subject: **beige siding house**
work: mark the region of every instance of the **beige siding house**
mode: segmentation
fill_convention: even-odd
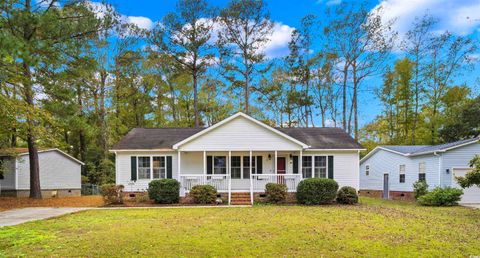
[[[42,150],[38,152],[39,160],[40,182],[43,197],[62,196],[79,196],[81,191],[81,167],[83,163],[58,149],[51,149],[47,150]],[[0,161],[2,169],[2,175],[0,175],[0,195],[4,196],[29,197],[30,179],[29,158],[27,149],[14,149],[10,155],[0,155]]]
[[[296,187],[301,180],[312,177],[333,178],[342,186],[359,187],[359,151],[364,148],[340,128],[273,128],[243,113],[238,113],[210,127],[198,129],[186,128],[158,128],[154,129],[136,128],[129,132],[111,151],[116,154],[116,183],[124,185],[127,192],[139,192],[146,191],[151,180],[162,178],[175,178],[181,183],[181,196],[187,195],[192,187],[199,184],[209,184],[215,186],[218,192],[227,194],[230,203],[235,194],[249,194],[251,203],[255,194],[264,193],[266,183],[273,182],[286,184],[289,192],[296,192]]]

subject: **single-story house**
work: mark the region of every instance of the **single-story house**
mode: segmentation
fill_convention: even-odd
[[[42,196],[46,198],[56,196],[80,196],[81,192],[81,167],[83,163],[59,149],[38,150],[39,165],[40,183],[42,192]],[[27,148],[15,148],[2,151],[0,155],[0,195],[4,196],[25,197],[29,197],[30,181],[29,154]]]
[[[361,194],[387,198],[402,198],[413,199],[413,184],[418,180],[425,180],[430,189],[437,187],[453,187],[460,188],[455,179],[456,176],[463,176],[470,171],[469,162],[474,156],[480,154],[480,149],[479,138],[475,138],[439,145],[389,146],[378,146],[364,157],[360,160],[360,190]],[[461,203],[480,203],[480,188],[474,186],[464,190]]]
[[[208,128],[157,128],[153,129],[139,128],[133,129],[110,150],[116,154],[116,184],[125,185],[124,191],[131,193],[147,191],[149,182],[155,179],[166,178],[176,178],[181,184],[180,196],[185,196],[194,185],[205,184],[213,185],[219,193],[224,193],[232,204],[253,202],[254,196],[264,193],[265,185],[270,182],[286,184],[289,192],[295,192],[298,184],[302,179],[311,177],[332,178],[341,186],[359,187],[359,152],[364,148],[341,128],[274,128],[243,113],[239,112]]]

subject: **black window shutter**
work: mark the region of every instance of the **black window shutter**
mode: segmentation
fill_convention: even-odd
[[[298,160],[298,156],[292,156],[293,162],[293,174],[297,174],[299,173],[298,169],[299,169],[298,163],[299,165]]]
[[[263,159],[262,158],[264,157],[260,156],[257,156],[256,159],[256,165],[257,169],[256,173],[258,174],[262,174],[263,169],[262,166]]]
[[[167,178],[172,178],[172,156],[167,156],[166,159],[167,159],[166,161],[167,165],[166,163],[167,167]]]
[[[212,156],[207,156],[207,174],[212,174]]]
[[[131,156],[131,181],[136,181],[137,179],[137,157],[135,156]]]
[[[334,179],[334,156],[328,156],[328,178],[330,179]]]

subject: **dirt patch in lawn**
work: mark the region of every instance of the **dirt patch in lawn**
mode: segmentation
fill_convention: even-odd
[[[97,207],[105,205],[101,196],[81,196],[79,197],[62,197],[43,199],[38,200],[34,199],[26,198],[4,197],[0,197],[0,211],[19,208],[32,207]]]

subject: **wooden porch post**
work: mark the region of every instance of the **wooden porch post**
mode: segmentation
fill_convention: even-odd
[[[228,158],[227,163],[228,173],[227,177],[228,183],[228,203],[230,206],[231,202],[231,163],[231,152],[229,149],[228,154]]]
[[[249,153],[249,166],[250,182],[250,192],[251,204],[253,205],[254,200],[253,191],[253,183],[252,166],[252,150],[250,150]],[[243,174],[243,171],[242,172]]]
[[[278,174],[277,167],[277,152],[275,149],[275,153],[274,158],[275,159],[274,162],[274,170],[275,174]]]
[[[206,152],[204,149],[203,154],[203,174],[205,175],[207,174],[207,170],[206,157]]]
[[[303,179],[303,174],[302,169],[303,163],[302,165],[303,161],[303,150],[300,150],[299,158],[299,162],[298,167],[299,165],[299,173],[302,177]]]

